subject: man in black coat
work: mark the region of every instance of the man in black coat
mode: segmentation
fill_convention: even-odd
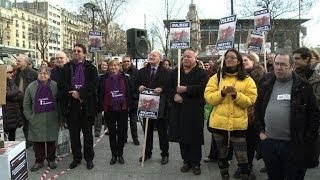
[[[261,151],[266,167],[269,179],[295,179],[300,180],[304,179],[306,168],[310,168],[318,166],[319,160],[319,136],[318,131],[320,114],[315,96],[311,85],[293,72],[294,60],[290,54],[282,52],[275,56],[274,65],[274,73],[268,73],[260,82],[258,88],[258,97],[255,106],[255,119],[259,131],[259,135],[261,142]]]
[[[138,74],[138,70],[132,63],[132,61],[131,56],[127,55],[125,55],[122,59],[122,66],[123,72],[129,76],[130,82],[130,86],[133,88],[129,90],[132,95],[132,101],[131,105],[129,109],[130,125],[130,129],[134,145],[140,145],[140,143],[138,139],[137,128],[137,120],[138,122],[137,114],[137,110],[138,94],[137,94],[135,89],[136,85],[136,81]]]
[[[145,160],[150,159],[152,155],[153,143],[153,132],[155,126],[158,131],[160,148],[162,152],[161,155],[162,156],[161,163],[163,165],[168,163],[168,159],[169,153],[168,154],[169,146],[167,133],[168,121],[164,118],[165,112],[166,101],[168,81],[170,74],[168,70],[164,68],[160,62],[161,58],[161,53],[157,50],[152,50],[149,56],[148,62],[147,66],[139,70],[137,81],[137,88],[141,93],[145,88],[154,89],[155,93],[160,94],[160,102],[159,106],[158,119],[150,119],[147,131],[147,137],[145,155]],[[139,161],[142,162],[142,157],[140,157]],[[144,124],[145,126],[145,119]]]
[[[170,127],[170,131],[175,131],[176,139],[179,143],[182,157],[184,165],[180,168],[182,173],[188,172],[192,167],[194,175],[200,175],[201,173],[200,164],[202,152],[201,146],[204,144],[204,136],[203,132],[204,124],[204,108],[205,102],[203,94],[208,80],[208,73],[197,65],[195,51],[191,49],[186,49],[183,54],[182,66],[177,68],[172,71],[170,81],[170,99],[173,105],[170,114],[170,122],[176,124],[176,127]],[[180,68],[180,84],[177,83],[178,72],[178,68]]]
[[[91,170],[94,166],[93,161],[94,156],[93,143],[92,127],[97,108],[97,97],[98,75],[96,67],[91,63],[85,60],[86,50],[85,46],[81,44],[75,44],[73,51],[73,59],[63,67],[61,74],[63,78],[59,78],[58,85],[58,92],[60,97],[64,97],[60,103],[67,110],[64,114],[67,118],[67,123],[70,132],[71,146],[73,156],[73,160],[69,167],[71,169],[75,168],[81,162],[82,156],[81,150],[82,148],[80,140],[80,133],[82,130],[84,141],[84,158],[87,162],[87,169]]]

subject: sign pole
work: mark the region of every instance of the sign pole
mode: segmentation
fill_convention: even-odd
[[[145,132],[144,141],[142,154],[142,158],[141,167],[144,167],[145,154],[146,144],[147,137],[148,123],[149,119],[147,116],[145,123],[145,129],[144,134]]]
[[[3,120],[2,107],[0,104],[0,148],[4,148],[4,138],[5,140],[4,135],[4,131]]]
[[[267,68],[266,55],[266,37],[265,39],[266,35],[265,37],[265,32],[262,32],[263,38],[263,49],[264,63],[265,72],[267,72]]]
[[[177,85],[180,86],[180,78],[181,64],[181,49],[178,49],[178,59],[177,57],[178,64],[177,68],[178,72]]]

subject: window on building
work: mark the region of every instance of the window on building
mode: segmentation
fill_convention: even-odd
[[[25,38],[26,38],[25,33],[24,31],[22,37]]]
[[[16,37],[20,38],[19,37],[19,32],[20,31],[16,30]]]
[[[19,40],[16,40],[16,46],[19,47]]]
[[[26,47],[25,42],[24,40],[23,42],[23,47],[25,48]]]
[[[16,22],[16,27],[19,27],[19,23],[17,19]]]

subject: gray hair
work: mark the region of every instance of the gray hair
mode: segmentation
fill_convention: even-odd
[[[47,66],[40,66],[37,72],[39,73],[43,71],[47,72],[50,77],[51,74],[51,69],[53,69]]]

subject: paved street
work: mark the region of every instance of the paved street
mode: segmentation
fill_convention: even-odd
[[[220,179],[219,171],[217,163],[204,163],[202,160],[202,167],[201,165],[202,174],[198,176],[193,175],[192,171],[185,173],[181,173],[180,170],[182,163],[179,146],[175,143],[170,143],[170,149],[169,151],[170,155],[168,164],[162,166],[160,163],[161,157],[158,142],[157,132],[154,130],[154,149],[152,158],[144,163],[146,167],[142,168],[138,160],[141,155],[142,145],[136,147],[133,143],[129,131],[129,137],[128,142],[125,146],[124,153],[125,164],[123,165],[116,164],[112,166],[108,164],[111,158],[111,153],[107,136],[103,136],[100,141],[95,147],[95,157],[94,161],[95,167],[91,171],[87,170],[85,160],[76,168],[72,170],[68,171],[64,174],[60,175],[57,179],[76,180],[103,180],[107,179],[114,180],[170,180],[184,180],[188,179],[207,180],[216,180]],[[47,179],[67,169],[72,160],[72,156],[68,154],[63,160],[58,163],[58,168],[50,171],[46,178]],[[317,169],[308,170],[305,180],[316,180],[320,179],[320,168],[315,168]],[[257,176],[257,180],[265,180],[267,176],[259,172],[259,170],[264,164],[260,161],[255,161],[255,172]],[[210,134],[205,131],[205,141],[206,143],[203,149],[203,158],[209,153],[210,139]],[[38,180],[45,171],[45,167],[36,172],[29,172],[29,176],[31,180]],[[31,147],[27,150],[29,170],[34,162],[34,154]],[[230,168],[230,174],[232,175],[236,168],[236,160],[232,160]],[[143,132],[139,123],[139,138],[141,145],[143,141]],[[20,128],[17,132],[18,139],[22,140],[23,136]],[[98,139],[99,138],[94,138],[94,144]]]

